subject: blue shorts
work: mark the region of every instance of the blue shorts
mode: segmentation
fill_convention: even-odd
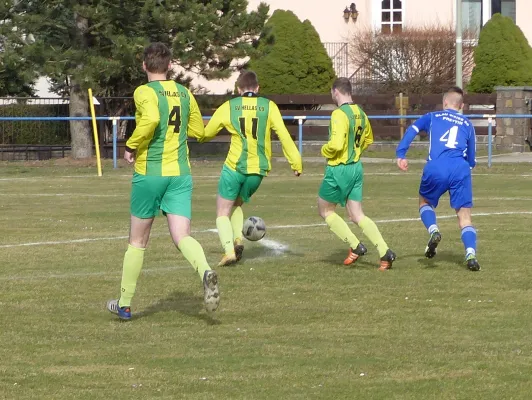
[[[457,210],[461,208],[472,208],[473,204],[473,200],[471,170],[469,165],[465,160],[453,158],[447,158],[441,161],[428,161],[424,168],[419,191],[420,196],[424,198],[432,207],[436,208],[441,196],[448,191],[450,195],[450,205],[453,209]]]

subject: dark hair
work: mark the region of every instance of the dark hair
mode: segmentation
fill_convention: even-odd
[[[159,42],[155,42],[146,47],[144,51],[144,62],[146,66],[146,71],[153,73],[165,73],[168,71],[168,67],[171,60],[172,56],[171,50],[164,44]]]
[[[258,78],[255,72],[251,71],[242,71],[236,82],[236,85],[240,90],[255,89],[259,86]]]
[[[332,86],[332,90],[337,90],[341,93],[345,95],[352,95],[352,85],[349,79],[344,77],[345,78],[337,78],[334,82]]]

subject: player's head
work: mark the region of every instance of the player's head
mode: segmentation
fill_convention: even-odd
[[[347,78],[337,78],[333,83],[331,90],[331,95],[334,102],[338,105],[342,104],[346,102],[350,102],[352,97],[352,86],[350,80]]]
[[[257,93],[259,89],[259,85],[258,78],[255,72],[247,70],[249,71],[242,71],[236,82],[237,89],[240,95],[245,94],[243,93],[250,92]]]
[[[463,106],[463,96],[464,94],[462,89],[458,87],[452,87],[443,95],[443,108],[446,109],[461,110]]]
[[[159,42],[155,42],[146,47],[144,51],[143,65],[144,71],[155,74],[163,74],[167,73],[169,69],[172,56],[171,50],[164,44]]]

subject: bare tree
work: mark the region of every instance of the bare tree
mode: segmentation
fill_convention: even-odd
[[[406,29],[399,33],[385,34],[371,30],[361,31],[357,33],[352,37],[350,45],[350,60],[356,71],[352,78],[355,90],[362,92],[387,92],[421,94],[440,92],[446,87],[455,83],[455,62],[456,58],[455,43],[455,32],[452,27],[434,26]],[[469,79],[473,66],[473,52],[475,40],[471,40],[471,36],[466,31],[464,35],[463,56],[464,79]]]

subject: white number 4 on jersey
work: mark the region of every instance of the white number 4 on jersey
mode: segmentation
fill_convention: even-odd
[[[446,132],[440,137],[440,141],[442,142],[446,142],[445,146],[449,148],[454,149],[458,143],[456,140],[459,128],[457,127],[459,126],[453,126],[451,129]]]

